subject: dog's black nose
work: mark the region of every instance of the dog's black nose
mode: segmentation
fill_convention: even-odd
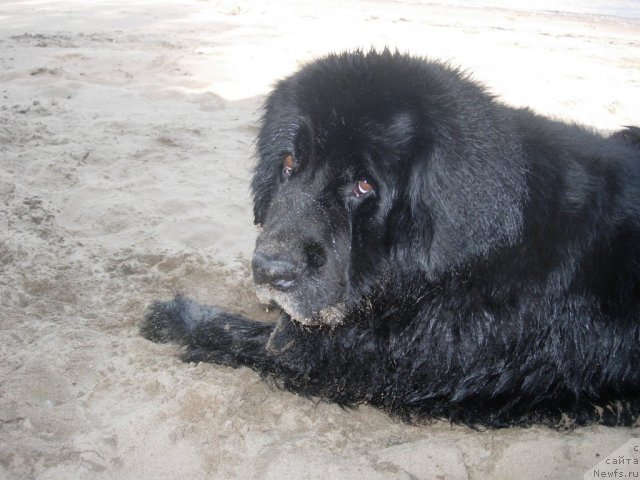
[[[252,265],[254,280],[255,284],[268,284],[279,290],[285,291],[293,288],[298,277],[298,269],[295,263],[291,260],[285,257],[267,255],[260,252],[255,252],[252,261]]]

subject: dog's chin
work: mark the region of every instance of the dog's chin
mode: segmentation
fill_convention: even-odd
[[[259,301],[266,304],[273,303],[277,304],[291,319],[305,326],[323,326],[334,327],[340,325],[344,322],[344,304],[340,303],[315,309],[307,308],[299,304],[291,294],[279,291],[272,288],[261,286],[257,286],[256,293]]]

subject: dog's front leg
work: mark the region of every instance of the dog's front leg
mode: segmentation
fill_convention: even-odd
[[[234,366],[249,366],[258,370],[273,371],[274,356],[283,351],[292,343],[284,337],[282,325],[250,320],[238,315],[228,313],[216,307],[202,305],[180,295],[168,302],[156,301],[148,309],[140,326],[141,336],[158,343],[173,342],[187,347],[182,355],[183,361],[208,362]]]
[[[182,296],[178,296],[171,302],[154,302],[149,308],[140,327],[141,335],[154,342],[174,342],[187,346],[182,358],[187,361],[216,363],[235,367],[246,366],[274,378],[285,388],[306,395],[317,396],[344,404],[370,401],[386,386],[375,381],[386,365],[376,338],[371,332],[356,328],[338,328],[331,330],[308,328],[293,321],[284,313],[276,324],[249,320],[237,315],[227,313],[215,307],[201,305]]]

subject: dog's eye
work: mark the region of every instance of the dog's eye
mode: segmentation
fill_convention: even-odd
[[[372,193],[374,190],[374,186],[365,179],[361,179],[361,180],[357,182],[352,193],[356,197],[360,197]]]
[[[292,154],[288,152],[284,154],[283,159],[283,175],[285,176],[289,176],[293,170],[295,163],[294,158]]]

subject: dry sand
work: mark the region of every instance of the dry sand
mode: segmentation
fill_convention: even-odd
[[[640,431],[596,426],[564,432],[541,428],[476,431],[442,422],[421,426],[405,425],[370,407],[348,410],[278,391],[249,370],[180,363],[173,346],[157,346],[138,337],[136,324],[153,298],[168,298],[174,290],[258,318],[267,318],[252,293],[249,261],[255,237],[248,188],[258,110],[270,84],[319,54],[347,48],[389,45],[412,53],[447,59],[469,68],[507,102],[608,130],[640,122],[640,19],[528,11],[526,1],[510,9],[459,2],[457,6],[411,2],[321,2],[175,1],[105,1],[3,1],[0,8],[0,479],[75,479],[334,478],[449,479],[576,478]]]

